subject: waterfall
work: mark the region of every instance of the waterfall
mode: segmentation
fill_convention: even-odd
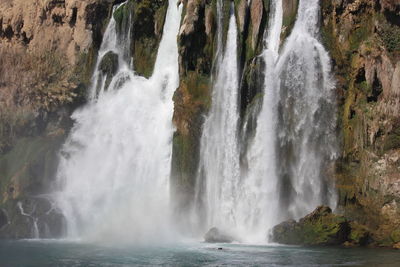
[[[89,100],[93,101],[109,87],[106,84],[107,79],[111,79],[114,77],[109,77],[101,71],[101,65],[102,59],[107,56],[108,53],[116,54],[119,67],[117,74],[113,84],[111,84],[111,88],[120,86],[125,80],[129,79],[132,74],[132,70],[134,66],[132,66],[131,51],[130,51],[132,35],[131,29],[132,23],[131,19],[132,17],[132,12],[129,12],[128,25],[130,26],[123,32],[117,33],[116,22],[113,15],[104,33],[103,39],[98,54],[98,59],[96,63],[94,72],[91,79],[91,87],[89,91]],[[119,8],[127,4],[126,2],[114,6],[112,14]]]
[[[171,231],[169,223],[169,177],[170,173],[173,127],[172,123],[173,107],[172,96],[179,83],[178,64],[178,52],[176,39],[180,24],[181,8],[177,9],[176,0],[170,0],[162,37],[158,52],[153,74],[149,79],[136,75],[131,68],[126,56],[128,47],[124,41],[131,38],[117,38],[115,19],[111,18],[99,52],[99,61],[110,51],[118,55],[119,67],[106,91],[104,77],[99,80],[98,62],[92,79],[93,84],[87,105],[73,113],[75,124],[61,152],[61,159],[58,171],[58,176],[62,189],[57,196],[57,202],[67,221],[67,237],[93,241],[142,242],[160,241],[168,236]]]
[[[256,132],[248,151],[246,155],[246,160],[248,163],[248,171],[244,175],[239,211],[244,225],[243,234],[248,241],[255,242],[264,242],[268,230],[280,221],[279,210],[279,194],[277,190],[279,181],[278,180],[276,166],[277,162],[276,155],[276,129],[277,123],[276,104],[278,89],[277,71],[275,67],[279,56],[280,39],[283,17],[282,0],[275,0],[271,2],[271,14],[267,32],[265,37],[266,47],[262,55],[265,65],[265,73],[264,96],[260,113],[257,120],[257,125]]]
[[[336,196],[332,183],[329,179],[329,171],[337,154],[335,127],[336,127],[336,117],[334,83],[330,73],[331,69],[329,55],[318,39],[319,35],[320,1],[316,0],[301,0],[299,4],[298,17],[292,32],[284,47],[276,67],[279,79],[279,91],[277,111],[278,117],[277,138],[277,172],[279,179],[280,205],[283,217],[298,218],[313,210],[317,205],[326,204],[336,207]]]
[[[292,32],[279,54],[279,48],[282,23],[282,0],[272,1],[274,13],[271,19],[266,42],[267,46],[263,54],[266,67],[263,106],[258,118],[255,137],[247,154],[249,169],[246,179],[244,203],[248,217],[254,224],[249,233],[257,237],[257,231],[265,238],[266,230],[285,219],[292,218],[297,219],[312,211],[317,205],[326,204],[334,207],[336,202],[332,184],[328,179],[327,171],[336,156],[334,85],[330,75],[330,58],[318,39],[319,0],[310,1],[300,0],[297,19]]]
[[[234,213],[236,204],[235,194],[239,190],[238,183],[240,175],[238,141],[238,122],[239,118],[238,103],[238,91],[239,87],[238,74],[237,33],[236,20],[232,4],[225,50],[223,53],[221,17],[222,4],[218,1],[218,15],[220,19],[218,27],[218,47],[216,72],[216,76],[213,82],[212,105],[203,127],[203,131],[201,139],[199,174],[196,191],[202,193],[201,197],[206,216],[206,227],[234,227],[236,218]]]
[[[240,164],[238,141],[238,96],[237,33],[234,15],[231,15],[226,47],[221,59],[217,61],[217,73],[213,88],[212,105],[204,125],[201,145],[199,175],[197,185],[197,194],[202,196],[204,211],[206,218],[206,227],[216,227],[232,234],[240,241],[256,243],[268,241],[268,230],[284,219],[293,218],[297,219],[311,211],[320,204],[327,204],[334,207],[336,201],[332,184],[327,177],[329,169],[337,155],[335,132],[335,107],[334,86],[330,74],[330,58],[318,39],[319,7],[319,0],[301,0],[299,4],[298,17],[291,34],[282,48],[281,43],[281,35],[283,23],[283,0],[273,0],[271,4],[271,15],[265,38],[265,48],[262,54],[265,65],[265,80],[262,106],[257,119],[257,126],[253,137],[250,141],[244,160],[247,164],[246,168]]]
[[[20,202],[17,202],[17,206],[21,214],[22,215],[32,220],[32,233],[33,239],[38,239],[40,238],[39,231],[38,222],[38,218],[34,217],[33,215],[35,211],[36,207],[35,205],[30,213],[26,213],[23,207],[22,202],[18,201]]]

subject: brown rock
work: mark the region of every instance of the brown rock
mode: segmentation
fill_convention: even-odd
[[[239,30],[241,34],[244,32],[244,28],[246,20],[248,7],[247,0],[241,0],[238,6],[238,24]]]
[[[188,0],[186,10],[186,14],[183,20],[183,22],[180,28],[179,35],[180,36],[185,36],[192,34],[195,30],[195,26],[199,19],[199,13],[200,7],[196,0]]]
[[[251,0],[250,13],[251,21],[252,25],[252,29],[251,40],[252,48],[255,49],[257,45],[259,37],[260,32],[260,28],[262,20],[262,18],[264,10],[263,1],[261,0],[253,0],[252,2]]]
[[[215,30],[215,18],[213,12],[212,7],[208,7],[206,8],[205,17],[205,31],[208,37],[211,37],[213,34]]]
[[[383,9],[385,9],[389,10],[393,12],[396,12],[397,9],[397,14],[400,15],[400,0],[381,0],[381,5]]]
[[[58,105],[58,106],[75,101],[77,97],[75,90],[78,84],[86,83],[86,71],[85,66],[81,61],[78,67],[77,63],[81,60],[88,64],[93,64],[89,56],[85,58],[92,46],[98,47],[101,40],[104,22],[111,8],[112,0],[68,0],[62,1],[56,0],[36,1],[14,0],[5,0],[0,2],[0,124],[15,128],[14,134],[19,132],[18,127],[23,127],[37,116],[39,111],[48,111]],[[0,131],[0,152],[12,144],[12,138],[10,133]],[[23,121],[17,116],[24,117]],[[20,122],[17,128],[16,122]]]

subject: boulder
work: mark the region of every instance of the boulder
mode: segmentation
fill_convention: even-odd
[[[230,243],[234,241],[234,238],[231,236],[219,230],[218,228],[214,227],[213,227],[205,234],[204,238],[205,242],[212,243]]]
[[[117,73],[119,63],[118,60],[118,55],[111,51],[108,51],[103,57],[99,65],[99,70],[105,75],[115,75],[116,71]]]
[[[274,227],[272,235],[273,242],[294,245],[338,245],[342,244],[348,240],[351,229],[350,223],[342,216],[333,214],[330,208],[326,206],[320,206],[310,214],[298,221],[290,220],[284,222]]]
[[[105,88],[106,90],[110,84],[112,80],[112,79],[117,72],[119,67],[119,62],[118,55],[111,51],[108,51],[103,57],[99,65],[99,69],[103,76],[106,77]]]

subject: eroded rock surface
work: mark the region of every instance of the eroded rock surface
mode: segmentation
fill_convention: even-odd
[[[339,206],[346,218],[357,221],[367,226],[373,233],[377,245],[391,246],[398,242],[393,233],[400,227],[400,196],[399,192],[400,176],[399,170],[400,164],[399,158],[400,148],[400,108],[399,82],[400,28],[398,24],[400,20],[400,1],[386,1],[358,0],[354,1],[340,0],[337,1],[322,1],[322,17],[323,21],[322,36],[331,55],[336,76],[339,108],[339,124],[342,140],[342,156],[339,160],[336,170],[336,182],[339,194]]]
[[[36,218],[40,237],[53,237],[60,236],[62,231],[61,216],[50,210],[51,204],[33,196],[48,193],[53,184],[58,161],[58,152],[72,124],[70,117],[71,112],[84,101],[99,46],[101,42],[104,29],[114,1],[110,0],[89,0],[85,1],[71,0],[50,0],[38,1],[6,0],[0,2],[0,203],[1,215],[0,238],[34,238],[32,218]],[[18,202],[31,217],[22,214]],[[8,223],[4,224],[5,217]]]

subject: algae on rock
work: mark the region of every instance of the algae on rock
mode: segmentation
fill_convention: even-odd
[[[344,0],[339,1],[322,1],[322,36],[325,44],[330,52],[336,77],[339,111],[339,123],[338,130],[342,139],[342,157],[337,161],[336,174],[336,181],[339,197],[339,211],[343,213],[345,217],[369,228],[377,245],[391,246],[396,243],[388,238],[393,230],[399,228],[400,212],[399,207],[400,203],[399,184],[400,176],[398,170],[400,162],[398,119],[400,115],[398,107],[400,102],[399,63],[399,46],[395,33],[399,31],[400,27],[386,16],[389,7],[382,1],[362,0],[351,2]],[[400,21],[400,15],[392,14],[391,18],[395,17]]]
[[[158,0],[154,1],[148,0],[140,0],[136,1],[130,0],[125,4],[121,5],[114,13],[114,18],[116,21],[116,28],[119,38],[123,38],[127,36],[131,36],[131,49],[132,61],[135,72],[147,78],[148,78],[152,75],[157,54],[158,47],[162,37],[162,32],[168,5],[168,0]]]

